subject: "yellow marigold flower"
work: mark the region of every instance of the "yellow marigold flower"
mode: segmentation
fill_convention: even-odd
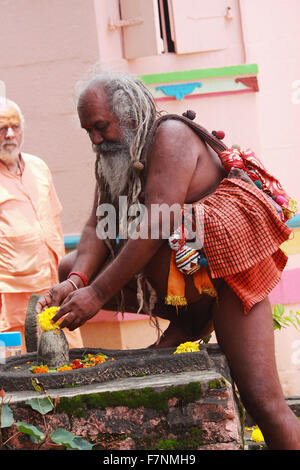
[[[252,441],[256,442],[260,442],[264,441],[264,437],[261,431],[257,426],[253,431],[251,437]]]
[[[47,331],[59,329],[60,327],[59,321],[54,324],[51,323],[51,321],[54,316],[59,308],[60,307],[51,307],[46,309],[38,315],[38,318],[40,326],[43,331]]]
[[[199,351],[199,344],[196,342],[187,342],[180,344],[174,352],[174,354],[189,352]]]

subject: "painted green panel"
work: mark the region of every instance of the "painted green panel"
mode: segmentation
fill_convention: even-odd
[[[144,84],[164,83],[173,82],[187,81],[208,78],[221,77],[241,75],[254,74],[258,73],[258,64],[243,64],[241,65],[231,66],[214,68],[200,69],[185,71],[174,72],[170,72],[158,74],[150,74],[144,75],[138,76]]]

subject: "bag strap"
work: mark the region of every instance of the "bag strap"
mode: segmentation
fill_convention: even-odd
[[[191,129],[213,149],[218,155],[229,148],[218,138],[214,134],[209,132],[203,127],[193,121],[195,114],[193,111],[188,111],[181,116],[176,114],[167,114],[160,117],[155,121],[150,131],[147,139],[147,143],[144,151],[143,160],[147,165],[147,155],[154,136],[157,129],[162,122],[172,119],[181,121],[188,125]]]

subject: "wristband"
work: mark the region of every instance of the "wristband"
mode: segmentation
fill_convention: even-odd
[[[85,287],[89,286],[88,285],[88,282],[86,278],[82,273],[78,272],[71,272],[68,276],[67,278],[68,280],[71,275],[76,275],[81,278],[81,279],[83,282]]]

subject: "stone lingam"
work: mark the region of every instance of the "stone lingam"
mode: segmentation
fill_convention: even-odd
[[[48,367],[53,369],[58,368],[69,362],[69,346],[64,333],[62,329],[55,329],[47,331],[42,331],[37,335],[37,315],[35,310],[36,304],[40,296],[37,294],[33,294],[30,299],[26,315],[25,335],[27,346],[27,350],[36,349],[36,341],[37,343],[37,359],[38,363],[47,364]]]
[[[55,331],[42,331],[38,342],[37,359],[39,363],[47,364],[51,368],[58,368],[69,362],[69,347],[63,330],[59,330]]]

